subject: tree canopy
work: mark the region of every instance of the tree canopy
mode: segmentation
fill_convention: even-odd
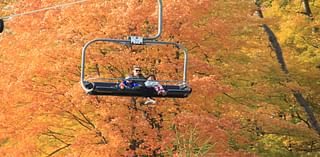
[[[126,39],[129,35],[152,36],[157,33],[157,2],[149,0],[88,0],[81,3],[21,16],[4,19],[4,29],[0,36],[0,122],[0,156],[200,156],[297,156],[305,154],[318,155],[320,146],[319,134],[313,126],[308,113],[299,103],[292,91],[299,92],[304,98],[317,122],[320,118],[320,44],[319,1],[255,0],[257,1],[209,0],[195,0],[163,1],[163,31],[159,40],[181,43],[189,50],[188,81],[193,90],[192,94],[186,99],[157,99],[156,105],[143,105],[144,98],[138,99],[136,105],[130,102],[130,97],[94,96],[86,95],[80,85],[80,66],[82,46],[90,40],[97,38],[107,38]],[[108,77],[123,77],[131,71],[132,65],[141,65],[144,74],[156,73],[159,80],[171,80],[182,79],[183,56],[170,46],[144,46],[120,47],[110,44],[96,43],[88,51],[87,77],[95,76]],[[0,15],[4,17],[65,3],[74,2],[70,0],[5,0],[0,2]],[[289,73],[283,73],[275,48],[264,29],[266,25],[272,30],[282,50],[282,58]],[[258,9],[263,14],[263,18],[256,15]]]

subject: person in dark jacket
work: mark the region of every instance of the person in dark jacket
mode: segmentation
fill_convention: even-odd
[[[132,73],[132,77],[135,79],[138,79],[138,81],[135,81],[141,83],[141,81],[143,85],[143,83],[146,79],[146,78],[142,73],[142,71],[140,67],[138,66],[134,66],[133,69]]]
[[[128,76],[119,84],[119,88],[122,89],[128,88],[129,89],[133,89],[139,87],[141,87],[141,84],[137,83],[132,80],[133,78],[132,76]]]
[[[141,87],[144,87],[144,82],[146,81],[146,77],[142,74],[142,70],[140,66],[133,66],[133,68],[132,75],[133,79],[138,79],[133,82],[135,82],[141,85]],[[132,97],[131,99],[131,103],[134,104],[136,104],[137,100],[137,97]]]

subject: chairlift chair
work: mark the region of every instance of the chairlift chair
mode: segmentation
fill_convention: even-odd
[[[123,96],[146,97],[161,97],[180,98],[184,98],[188,97],[192,90],[188,85],[187,80],[187,66],[188,58],[187,49],[180,44],[173,42],[159,41],[155,40],[161,35],[162,25],[162,0],[158,0],[159,7],[158,26],[158,32],[156,36],[152,37],[144,38],[146,37],[131,36],[126,40],[121,39],[99,38],[90,41],[85,44],[82,49],[81,75],[81,85],[84,90],[88,94],[93,95],[97,95],[104,96],[102,95],[111,96]],[[179,85],[166,85],[168,84],[163,85],[164,89],[167,91],[167,95],[158,95],[156,91],[152,88],[148,88],[144,87],[136,89],[120,89],[117,83],[106,81],[100,82],[102,81],[95,81],[92,79],[85,79],[85,65],[86,51],[88,47],[92,44],[98,42],[105,42],[126,45],[148,45],[146,46],[153,45],[170,45],[174,46],[180,50],[184,51],[184,61],[183,78]],[[115,78],[104,79],[107,80],[120,80]],[[178,82],[176,81],[158,81],[161,82]]]

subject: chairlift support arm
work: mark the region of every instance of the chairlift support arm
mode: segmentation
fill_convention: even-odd
[[[160,37],[162,32],[162,9],[163,11],[162,6],[162,0],[158,0],[158,33],[153,37],[149,37],[144,39],[147,40],[154,40]]]
[[[188,51],[183,45],[173,42],[159,41],[155,40],[160,37],[162,32],[162,0],[158,0],[159,9],[158,18],[158,31],[156,35],[152,37],[147,37],[131,36],[126,40],[121,39],[99,38],[90,41],[86,43],[82,49],[81,73],[81,85],[84,90],[89,94],[98,95],[104,95],[127,96],[133,96],[154,97],[162,97],[153,92],[155,91],[146,88],[139,90],[128,90],[120,91],[114,87],[118,84],[106,82],[90,82],[85,79],[85,65],[86,51],[88,47],[92,44],[96,42],[106,42],[118,44],[129,45],[172,45],[184,52],[184,66],[183,73],[182,84],[178,86],[170,85],[165,85],[165,88],[167,88],[168,92],[166,96],[161,96],[163,97],[167,97],[182,98],[186,97],[191,93],[192,89],[188,87],[187,80],[187,73]]]
[[[162,32],[162,17],[163,13],[162,15],[163,9],[162,4],[162,0],[158,0],[158,31],[156,35],[152,37],[147,37],[131,36],[129,37],[129,41],[130,39],[132,44],[138,44],[136,45],[143,44],[144,41],[149,40],[155,40],[161,36]]]

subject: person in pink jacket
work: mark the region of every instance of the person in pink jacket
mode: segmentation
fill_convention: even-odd
[[[167,93],[161,84],[157,81],[156,82],[156,78],[155,75],[150,75],[146,78],[148,79],[144,82],[145,87],[150,88],[154,88],[154,89],[157,93],[159,95],[165,96]]]

